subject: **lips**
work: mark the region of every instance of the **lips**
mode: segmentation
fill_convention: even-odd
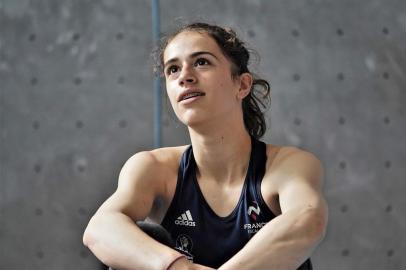
[[[195,89],[191,89],[183,92],[178,96],[178,102],[192,98],[198,96],[205,96],[205,93],[201,91]]]

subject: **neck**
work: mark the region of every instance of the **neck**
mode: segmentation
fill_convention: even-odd
[[[251,148],[251,139],[243,124],[233,126],[231,122],[230,125],[216,125],[212,127],[206,127],[205,131],[210,130],[209,132],[205,132],[201,129],[189,127],[189,131],[195,159],[198,171],[197,176],[205,179],[212,180],[223,183],[230,183],[244,181],[250,158]]]

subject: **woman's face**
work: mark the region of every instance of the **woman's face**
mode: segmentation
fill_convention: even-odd
[[[239,96],[240,83],[239,79],[233,79],[231,72],[231,63],[223,54],[214,39],[207,34],[191,31],[184,31],[175,36],[169,43],[166,48],[163,55],[165,77],[167,93],[175,113],[181,122],[189,126],[196,125],[203,122],[219,120],[222,121],[234,113],[241,113],[241,99]]]

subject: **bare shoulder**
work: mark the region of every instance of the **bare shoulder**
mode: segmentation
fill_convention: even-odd
[[[162,176],[166,175],[172,171],[177,171],[179,164],[180,158],[183,152],[187,148],[187,144],[186,146],[169,147],[159,148],[152,150],[139,152],[130,157],[124,165],[121,173],[137,173],[137,174],[145,172],[152,176],[147,178],[153,178],[157,180],[162,179],[161,175]]]
[[[133,177],[137,176],[137,179],[141,182],[138,189],[146,189],[151,188],[155,191],[154,198],[160,197],[165,200],[171,198],[175,189],[176,185],[178,170],[181,157],[188,145],[181,146],[158,148],[153,150],[140,152],[132,156],[126,163],[123,168],[122,173],[128,173]],[[129,177],[123,177],[124,180]],[[126,170],[125,167],[129,167]],[[120,173],[120,179],[122,178]]]
[[[321,185],[322,178],[324,173],[322,161],[318,157],[309,151],[304,150],[294,146],[284,146],[269,144],[267,144],[267,154],[266,175],[272,175],[273,182],[278,185],[285,183],[290,179],[299,179],[302,181],[306,181],[310,184],[315,185]]]
[[[164,199],[171,195],[173,183],[176,183],[177,168],[182,152],[187,146],[171,147],[157,149],[149,151],[142,151],[135,154],[126,161],[121,170],[119,176],[117,189],[113,194],[99,209],[99,211],[119,211],[129,216],[135,220],[142,220],[150,214],[151,209],[156,201],[160,198]]]
[[[139,152],[135,154],[129,158],[129,162],[132,163],[138,161],[142,161],[151,162],[157,165],[169,166],[179,158],[188,145],[183,145],[185,146],[167,147],[159,148],[151,150],[143,151]]]
[[[261,191],[264,198],[270,209],[277,215],[292,207],[296,207],[295,203],[300,205],[304,205],[304,201],[309,204],[316,205],[325,205],[322,192],[323,176],[323,167],[321,161],[312,153],[294,146],[284,146],[268,144],[266,152],[267,156],[266,170],[261,187]]]

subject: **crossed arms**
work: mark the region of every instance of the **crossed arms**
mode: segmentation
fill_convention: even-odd
[[[267,224],[236,254],[219,268],[219,270],[252,269],[295,270],[309,257],[324,237],[326,230],[328,215],[327,205],[322,194],[323,168],[319,160],[314,155],[298,149],[289,151],[279,163],[277,172],[279,201],[282,213]],[[179,256],[178,252],[159,243],[145,234],[133,222],[147,217],[152,207],[154,198],[161,196],[166,192],[166,186],[156,179],[163,179],[171,172],[164,170],[155,170],[161,165],[166,164],[167,160],[150,152],[142,152],[133,156],[124,166],[120,174],[117,191],[102,205],[90,221],[84,235],[83,241],[102,262],[116,269],[149,269],[166,270],[170,263]],[[207,267],[190,263],[186,259],[176,260],[169,270],[183,270],[212,269]]]

